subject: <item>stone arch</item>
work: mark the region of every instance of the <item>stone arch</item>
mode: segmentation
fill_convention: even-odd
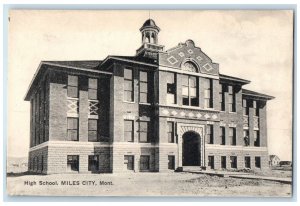
[[[194,67],[196,71],[191,71],[189,72],[194,72],[199,73],[200,71],[200,65],[192,58],[187,58],[183,61],[182,62],[180,66],[182,70],[183,69],[185,68],[185,64],[188,63],[192,64]]]
[[[193,132],[199,135],[200,141],[200,166],[205,166],[205,160],[204,156],[205,152],[205,135],[204,133],[205,129],[205,125],[193,124],[177,123],[177,128],[178,146],[178,160],[177,164],[179,169],[182,168],[182,153],[183,139],[183,135],[188,132]]]

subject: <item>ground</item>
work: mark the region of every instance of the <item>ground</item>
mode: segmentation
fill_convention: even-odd
[[[118,174],[72,174],[38,175],[8,175],[7,180],[7,190],[10,195],[18,194],[19,195],[28,195],[32,194],[39,195],[55,195],[59,196],[72,195],[80,196],[84,195],[95,196],[118,196],[122,195],[127,196],[180,196],[204,196],[251,197],[255,196],[266,197],[291,197],[292,185],[262,180],[253,180],[234,178],[228,178],[213,176],[202,174],[195,174],[182,172],[180,173],[171,172],[169,173],[140,173]],[[35,181],[36,185],[26,185],[26,183],[34,183]],[[48,185],[39,185],[40,181]],[[67,181],[70,185],[61,185]]]

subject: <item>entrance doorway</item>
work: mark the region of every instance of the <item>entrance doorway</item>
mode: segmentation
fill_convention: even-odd
[[[182,155],[182,165],[185,166],[200,166],[200,137],[197,133],[193,132],[186,132],[183,136],[183,143],[182,150],[183,148]]]

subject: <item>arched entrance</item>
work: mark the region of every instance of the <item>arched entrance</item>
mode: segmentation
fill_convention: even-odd
[[[182,137],[183,142],[182,145],[182,165],[185,166],[199,166],[201,165],[201,161],[200,157],[201,155],[200,150],[201,146],[200,135],[194,132],[190,131],[189,131],[185,133],[184,133]]]

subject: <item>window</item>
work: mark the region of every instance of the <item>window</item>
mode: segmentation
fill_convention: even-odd
[[[167,104],[176,104],[176,93],[175,74],[173,73],[167,73]]]
[[[67,96],[70,97],[74,98],[78,98],[78,77],[76,76],[68,75],[68,79],[67,92]]]
[[[139,124],[139,142],[149,142],[148,135],[149,134],[148,131],[149,128],[148,127],[149,125],[147,121],[140,121]]]
[[[258,130],[255,130],[254,133],[254,146],[259,147],[260,145],[260,135]]]
[[[197,78],[193,76],[183,75],[182,76],[182,103],[183,105],[192,106],[197,106],[199,105],[198,96],[198,87]]]
[[[97,90],[98,92],[97,88],[98,90],[98,80],[96,79],[89,78],[88,87],[89,87],[88,90],[88,99],[96,100],[98,97]]]
[[[139,82],[140,89],[139,87],[140,95],[140,102],[143,103],[147,103],[149,102],[148,95],[148,73],[144,71],[140,71],[140,84]]]
[[[250,170],[251,166],[251,160],[250,156],[245,156],[245,168],[249,168]]]
[[[78,141],[78,118],[67,118],[67,140],[70,141]]]
[[[98,120],[96,119],[89,119],[88,122],[88,141],[93,142],[99,141],[98,140],[97,124]]]
[[[203,79],[204,83],[204,108],[212,108],[212,83],[211,79]]]
[[[168,143],[174,143],[175,142],[174,139],[174,122],[169,122],[167,123],[168,125]]]
[[[214,169],[214,156],[208,156],[208,166],[210,169]]]
[[[229,130],[229,135],[230,145],[236,145],[236,128],[230,127]]]
[[[248,103],[246,99],[243,99],[243,115],[248,116],[249,114],[249,110]]]
[[[225,143],[225,127],[220,127],[220,138],[221,142],[220,140],[221,145],[225,145],[226,141]]]
[[[41,173],[44,169],[44,163],[43,154],[41,157]]]
[[[213,134],[213,125],[207,125],[207,140],[208,144],[213,144],[214,143]]]
[[[125,68],[124,71],[124,101],[133,102],[133,73],[132,69],[129,69]]]
[[[79,171],[79,156],[77,155],[68,155],[67,158],[67,171]]]
[[[173,155],[168,155],[168,169],[170,170],[174,170],[175,168],[175,156]]]
[[[37,165],[37,170],[38,172],[40,168],[39,161],[39,156],[36,157]]]
[[[134,170],[134,156],[132,155],[125,155],[124,158],[124,162],[125,170]]]
[[[243,130],[244,144],[244,146],[249,146],[250,144],[249,134],[249,130]]]
[[[124,141],[127,142],[131,142],[135,141],[133,139],[133,122],[134,124],[133,120],[124,120]]]
[[[142,171],[149,170],[150,168],[150,156],[148,155],[141,155],[140,158],[140,170]]]
[[[88,171],[90,171],[95,172],[99,170],[99,156],[97,155],[89,155],[88,158]]]
[[[219,84],[219,99],[220,109],[221,111],[225,111],[225,99],[224,90],[224,86],[221,84]]]
[[[235,156],[230,156],[230,160],[231,168],[237,168],[237,157]]]
[[[255,157],[255,167],[257,168],[261,168],[261,157]]]
[[[257,101],[253,101],[254,115],[254,116],[259,117],[259,103]]]
[[[226,156],[221,156],[221,167],[222,169],[226,169]]]
[[[235,99],[235,95],[233,86],[228,86],[228,102],[229,112],[236,112]]]

